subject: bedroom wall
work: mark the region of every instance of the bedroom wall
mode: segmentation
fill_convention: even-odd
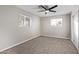
[[[73,43],[76,47],[78,50],[78,43],[79,45],[78,40],[79,42],[78,33],[79,32],[78,28],[79,16],[78,8],[76,8],[76,9],[72,11],[71,18],[71,39]]]
[[[30,39],[32,39],[39,36],[40,34],[40,24],[39,21],[40,23],[40,18],[39,17],[25,11],[20,9],[15,6],[0,6],[0,51],[2,51],[17,45]],[[32,17],[31,18],[31,26],[29,27],[19,27],[18,22],[18,18],[19,20],[18,16],[19,14],[23,14],[24,15]]]
[[[78,18],[78,53],[79,53],[79,18]],[[79,10],[78,10],[78,17],[79,17]],[[78,8],[79,9],[79,8]]]
[[[65,38],[70,39],[71,35],[70,36],[71,32],[70,26],[71,28],[70,24],[71,26],[71,19],[70,14],[66,14],[66,15],[57,16],[47,17],[42,17],[41,20],[40,25],[41,23],[41,35],[44,36],[54,37],[61,38]],[[63,20],[62,21],[62,26],[61,27],[59,26],[51,26],[50,23],[51,19],[57,18],[61,18],[61,16]]]

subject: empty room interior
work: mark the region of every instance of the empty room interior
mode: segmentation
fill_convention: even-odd
[[[77,5],[0,5],[0,54],[78,54],[79,52],[79,36],[78,38],[79,30],[79,6]]]

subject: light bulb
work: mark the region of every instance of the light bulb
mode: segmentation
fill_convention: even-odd
[[[48,13],[50,11],[48,10],[44,11]]]

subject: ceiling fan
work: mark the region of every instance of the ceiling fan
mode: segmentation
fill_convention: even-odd
[[[38,7],[42,9],[44,9],[39,11],[40,12],[45,12],[46,15],[48,12],[57,12],[51,9],[53,9],[59,6],[57,5],[55,5],[49,8],[49,6],[45,5],[39,5]]]

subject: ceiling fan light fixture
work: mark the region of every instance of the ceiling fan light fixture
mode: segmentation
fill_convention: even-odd
[[[57,12],[53,10],[51,10],[57,7],[57,5],[55,5],[49,8],[49,6],[40,5],[40,7],[45,11],[42,11],[46,13],[45,14],[49,13],[50,12]]]
[[[50,11],[48,10],[44,11],[48,13]]]

